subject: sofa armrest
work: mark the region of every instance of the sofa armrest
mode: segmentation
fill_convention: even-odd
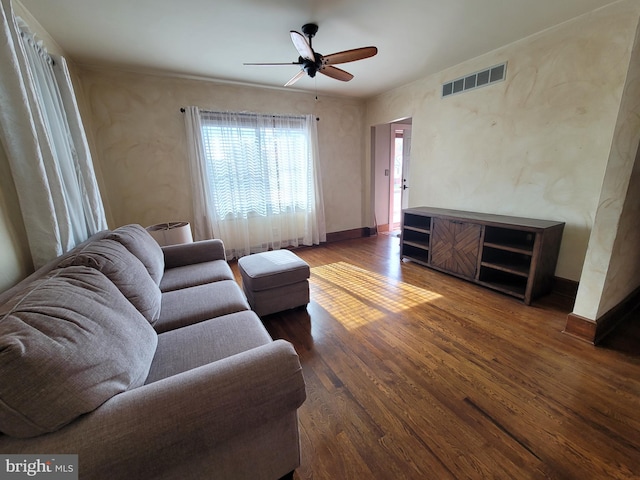
[[[188,466],[200,463],[207,452],[235,435],[296,411],[306,398],[305,385],[298,357],[291,344],[281,339],[268,344],[117,395],[95,410],[57,432],[29,439],[17,439],[0,435],[0,450],[4,453],[66,453],[79,455],[80,473],[83,478],[173,478],[166,473],[174,470],[176,479],[190,470]]]
[[[165,264],[165,268],[171,268],[194,264],[204,262],[218,260],[226,260],[226,256],[223,242],[219,239],[213,239],[167,246],[161,247],[164,254]]]

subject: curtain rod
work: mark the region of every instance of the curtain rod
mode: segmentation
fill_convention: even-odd
[[[17,22],[19,27],[19,33],[20,37],[28,43],[44,60],[52,66],[54,66],[56,63],[54,59],[48,52],[45,47],[43,42],[36,40],[36,36],[31,31],[26,23],[20,17],[16,17]]]
[[[201,110],[201,112],[206,113],[225,113],[223,112],[218,112],[205,110]],[[249,113],[237,112],[233,112],[237,114],[253,115],[257,115],[258,114]],[[181,107],[180,110],[181,113],[185,113],[186,111],[187,110],[183,107]],[[285,114],[280,116],[292,116],[293,115],[288,115]],[[318,117],[316,117],[316,121],[318,121],[321,119]],[[273,115],[273,117],[279,116],[280,115]]]

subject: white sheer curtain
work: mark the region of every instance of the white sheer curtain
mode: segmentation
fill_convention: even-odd
[[[207,165],[204,151],[202,135],[202,126],[198,107],[186,107],[185,112],[185,119],[187,138],[192,196],[194,213],[194,221],[193,225],[194,241],[216,238],[213,225],[214,217],[211,200],[212,197],[208,180]]]
[[[0,138],[6,151],[17,192],[35,268],[68,250],[94,233],[107,227],[104,211],[66,62],[62,57],[50,56],[13,14],[11,0],[1,0],[0,22],[0,98],[2,102],[0,113]]]
[[[185,112],[188,140],[195,216],[194,229],[196,239],[219,237],[224,241],[228,257],[239,257],[253,253],[290,246],[311,245],[327,240],[318,156],[316,119],[312,116],[268,115],[245,113],[211,112],[200,111],[197,107],[188,107]]]

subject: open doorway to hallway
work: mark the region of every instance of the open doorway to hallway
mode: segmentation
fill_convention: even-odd
[[[408,175],[409,169],[411,138],[411,119],[404,120],[376,126],[372,128],[373,144],[373,195],[374,209],[377,229],[379,233],[395,233],[400,231],[401,215],[402,209],[407,207],[409,182]]]
[[[393,129],[394,138],[393,149],[392,172],[392,178],[389,219],[391,219],[389,231],[400,231],[401,213],[403,208],[406,208],[408,196],[402,194],[408,189],[407,178],[407,169],[409,160],[410,140],[411,129],[405,124]]]

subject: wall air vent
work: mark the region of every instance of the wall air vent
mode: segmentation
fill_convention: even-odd
[[[505,79],[506,75],[506,70],[507,62],[473,73],[464,77],[453,80],[442,85],[442,98],[465,91],[485,86]]]

